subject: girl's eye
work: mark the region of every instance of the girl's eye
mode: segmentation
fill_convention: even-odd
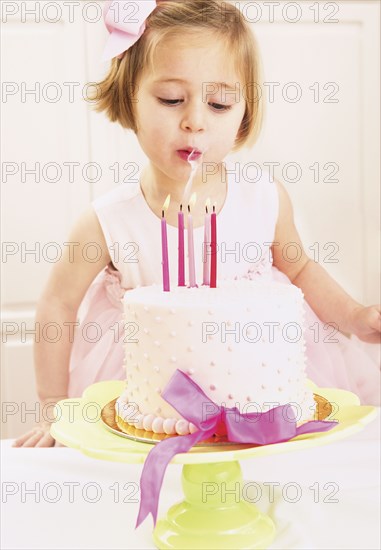
[[[160,102],[168,105],[174,105],[178,102],[183,100],[169,100],[158,98]]]
[[[215,103],[210,104],[217,110],[222,111],[226,111],[230,109],[231,109],[232,106],[230,105],[223,105]]]
[[[233,107],[230,105],[223,105],[216,103],[210,103],[211,106],[217,111],[227,111],[231,109]],[[166,105],[175,106],[179,103],[183,103],[183,100],[179,100],[175,99],[173,100],[169,100],[158,98],[160,102]]]

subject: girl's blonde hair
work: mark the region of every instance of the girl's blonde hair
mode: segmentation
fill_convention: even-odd
[[[110,69],[104,80],[96,84],[96,92],[88,95],[88,99],[95,102],[95,111],[104,112],[112,122],[119,122],[122,127],[137,132],[134,104],[139,81],[144,71],[153,69],[155,51],[161,42],[168,38],[183,38],[189,35],[200,35],[204,38],[219,39],[224,43],[227,55],[233,63],[235,69],[241,77],[244,88],[238,92],[244,94],[246,107],[233,150],[233,152],[243,147],[252,147],[257,140],[262,126],[264,105],[260,92],[262,88],[262,68],[259,50],[256,40],[242,13],[232,4],[219,0],[160,0],[157,7],[146,20],[146,30],[138,41],[126,51],[121,59],[113,58]]]

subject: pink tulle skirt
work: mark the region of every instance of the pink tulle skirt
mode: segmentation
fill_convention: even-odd
[[[70,361],[70,372],[68,393],[69,397],[81,397],[85,389],[90,385],[96,382],[108,380],[125,380],[123,339],[124,341],[124,328],[122,299],[125,292],[120,283],[121,278],[120,273],[107,267],[96,278],[86,293],[79,312],[80,323],[75,332]]]
[[[80,324],[76,330],[70,362],[69,397],[80,397],[87,386],[95,382],[106,380],[125,380],[124,355],[124,327],[122,298],[126,290],[121,287],[119,272],[106,268],[94,280],[85,297],[80,310]],[[320,387],[332,387],[350,390],[358,395],[362,404],[380,405],[380,378],[379,345],[361,342],[355,335],[350,338],[326,325],[319,319],[309,305],[305,302],[307,376]],[[286,284],[292,284],[287,276],[272,266],[272,280]]]

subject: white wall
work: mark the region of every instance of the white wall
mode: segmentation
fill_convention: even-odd
[[[3,90],[2,105],[2,238],[3,244],[2,281],[2,399],[10,414],[2,419],[3,437],[14,437],[35,421],[32,413],[22,417],[21,411],[35,407],[35,398],[32,352],[33,335],[25,334],[25,329],[33,328],[34,308],[56,253],[62,250],[71,225],[92,198],[121,183],[128,174],[124,164],[134,162],[142,167],[146,160],[134,136],[95,113],[83,99],[82,90],[87,82],[100,80],[108,66],[99,61],[107,34],[99,18],[102,2],[82,2],[72,13],[59,2],[22,2],[14,16],[3,12],[2,69]],[[355,299],[367,304],[379,301],[379,108],[379,2],[303,2],[298,3],[302,18],[296,23],[287,22],[299,15],[288,1],[279,3],[272,23],[268,7],[262,2],[238,2],[250,20],[259,19],[253,24],[262,52],[267,90],[276,83],[274,101],[268,99],[265,126],[259,142],[253,150],[232,156],[239,162],[276,163],[275,176],[285,183],[293,202],[297,224],[306,250],[319,261]],[[83,176],[82,171],[89,162],[98,163],[102,176],[98,182],[91,183],[94,169]],[[287,181],[296,175],[293,169],[286,170],[288,163],[297,163],[302,174],[298,182]],[[40,163],[38,183],[33,175],[22,173],[36,164]],[[300,101],[290,102],[296,89],[288,85],[296,82],[302,94]],[[22,13],[21,4],[31,9],[36,3],[40,16]],[[325,181],[334,165],[338,166],[337,182]],[[121,176],[118,184],[111,167],[119,163]],[[320,180],[314,183],[312,165],[319,167]],[[68,163],[78,163],[71,182]],[[42,90],[35,95],[22,92],[38,87]],[[53,9],[52,4],[61,5],[62,15]],[[319,100],[310,88],[319,89]],[[36,249],[36,254],[25,254],[26,250]],[[54,101],[57,91],[63,95]]]

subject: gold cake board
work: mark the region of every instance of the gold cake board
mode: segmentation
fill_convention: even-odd
[[[105,426],[111,431],[117,435],[140,442],[155,444],[166,439],[174,437],[178,437],[178,434],[170,435],[163,433],[156,433],[142,429],[138,429],[134,426],[126,422],[115,413],[115,407],[117,397],[105,405],[102,409],[101,418]],[[331,403],[322,396],[314,393],[314,398],[316,405],[315,415],[310,420],[324,420],[329,417],[333,410]],[[237,443],[229,441],[226,435],[216,435],[195,445],[200,447],[211,446],[211,447],[219,445],[226,446],[237,445]],[[257,445],[250,443],[245,446],[252,447]]]

